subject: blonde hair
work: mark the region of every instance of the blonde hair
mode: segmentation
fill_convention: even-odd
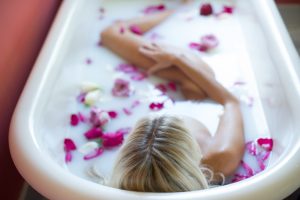
[[[199,146],[191,134],[186,130],[182,121],[176,117],[168,116],[162,116],[158,117],[151,117],[140,120],[122,148],[116,162],[110,183],[112,187],[133,191],[152,192],[180,192],[204,189],[208,188],[208,183],[205,176],[200,167],[201,154]]]

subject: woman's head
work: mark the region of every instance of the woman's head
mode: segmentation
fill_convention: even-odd
[[[111,185],[118,188],[135,191],[152,192],[175,192],[197,190],[208,188],[206,179],[199,166],[201,155],[200,148],[190,133],[185,129],[182,121],[176,117],[166,116],[151,117],[140,120],[122,148],[116,163],[111,180]]]

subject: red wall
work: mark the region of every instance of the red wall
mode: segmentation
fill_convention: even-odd
[[[0,0],[0,191],[0,200],[14,200],[18,198],[23,181],[13,165],[9,152],[8,145],[8,130],[11,117],[18,98],[36,58],[56,12],[60,4],[60,0]]]

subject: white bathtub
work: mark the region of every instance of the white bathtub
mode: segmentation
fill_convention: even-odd
[[[239,17],[236,22],[239,26],[239,34],[246,48],[244,61],[253,68],[248,75],[253,82],[259,99],[258,112],[262,114],[261,120],[263,120],[271,136],[274,140],[274,147],[270,161],[266,170],[246,180],[239,182],[208,190],[179,193],[137,193],[116,189],[91,182],[73,174],[52,154],[45,142],[45,138],[42,134],[49,130],[41,122],[47,109],[61,110],[64,118],[63,107],[47,107],[52,98],[55,93],[70,96],[80,81],[80,70],[64,74],[66,67],[82,65],[87,56],[96,57],[101,56],[100,51],[96,48],[100,27],[97,23],[99,15],[97,11],[103,1],[97,0],[67,0],[64,1],[42,51],[34,67],[15,111],[11,124],[9,140],[11,153],[15,164],[21,174],[32,187],[49,199],[83,199],[87,200],[98,199],[126,199],[135,200],[146,199],[150,200],[161,199],[197,199],[214,200],[222,199],[227,200],[238,199],[282,199],[290,194],[300,186],[300,136],[298,132],[300,128],[300,95],[300,63],[299,58],[280,17],[273,1],[269,0],[243,0],[237,1],[237,13]],[[206,57],[207,61],[212,65],[218,65],[222,60],[214,61],[214,57]],[[54,135],[48,142],[56,141],[63,136]],[[54,124],[63,118],[59,115],[56,121],[51,118],[50,123]],[[119,13],[126,13],[130,17],[130,11],[118,10]],[[60,82],[62,77],[69,79],[64,82]],[[97,75],[92,75],[90,79],[97,79]],[[109,54],[104,54],[106,59],[110,59]],[[247,135],[248,140],[256,136]],[[226,86],[226,80],[219,80]],[[118,1],[125,4],[131,1]],[[68,98],[62,100],[68,103]],[[79,48],[81,53],[76,52]],[[57,84],[62,84],[60,88]]]

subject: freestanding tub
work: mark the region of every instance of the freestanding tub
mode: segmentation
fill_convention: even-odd
[[[69,96],[70,91],[61,86],[64,90],[60,91],[56,83],[61,84],[65,82],[71,88],[79,82],[77,74],[83,71],[67,73],[64,78],[69,77],[63,82],[58,82],[67,59],[70,65],[75,66],[80,62],[84,62],[85,56],[98,57],[99,50],[91,50],[86,46],[97,46],[99,31],[99,26],[85,21],[89,17],[97,21],[99,16],[92,12],[98,9],[103,1],[66,0],[63,4],[41,53],[29,78],[15,111],[11,124],[9,140],[11,154],[18,170],[30,185],[49,199],[91,199],[128,199],[132,200],[149,199],[198,199],[229,199],[282,199],[290,194],[300,186],[300,136],[298,132],[300,128],[300,84],[299,80],[300,70],[299,58],[280,17],[273,1],[269,0],[252,0],[228,1],[236,3],[237,12],[241,12],[237,21],[241,30],[240,33],[247,48],[246,55],[252,67],[253,79],[257,88],[259,101],[262,108],[268,129],[274,141],[274,148],[267,169],[251,178],[235,183],[207,190],[179,193],[138,193],[121,190],[97,184],[74,175],[57,162],[49,152],[42,135],[48,127],[41,128],[40,119],[44,117],[45,110],[54,93],[58,91]],[[78,48],[89,53],[87,54],[77,54],[73,50]],[[61,119],[58,115],[57,120],[49,119],[53,125]],[[127,3],[124,1],[118,1],[122,6]],[[117,12],[127,13],[130,11],[118,10]],[[52,108],[63,111],[63,107]]]

